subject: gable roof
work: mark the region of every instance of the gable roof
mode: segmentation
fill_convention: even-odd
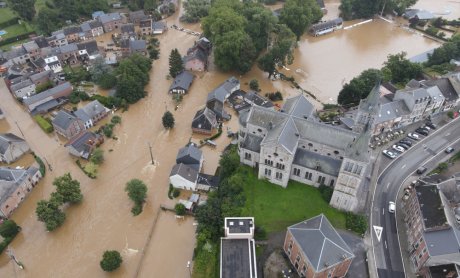
[[[82,30],[80,26],[69,26],[71,27],[67,27],[63,29],[63,31],[64,35],[68,35],[73,34],[80,33]]]
[[[69,82],[65,82],[45,91],[38,94],[36,94],[24,100],[24,104],[28,105],[32,104],[59,93],[65,90],[73,88]]]
[[[157,21],[152,23],[152,29],[155,30],[163,30],[167,29],[167,25],[166,22],[161,21]]]
[[[211,131],[212,129],[217,127],[217,122],[216,115],[213,111],[206,107],[206,108],[203,109],[198,111],[197,112],[192,122],[192,128],[207,130]]]
[[[198,171],[196,170],[192,167],[191,166],[181,163],[173,166],[172,171],[171,169],[170,177],[177,175],[193,183],[197,182],[198,176]]]
[[[221,84],[211,92],[208,94],[207,101],[214,100],[214,99],[219,101],[223,103],[230,94],[238,88],[239,88],[240,84],[239,80],[233,76],[232,76]]]
[[[146,50],[146,41],[144,40],[130,40],[129,42],[129,46],[132,51],[141,50],[141,51]]]
[[[293,164],[297,165],[314,170],[327,174],[334,176],[338,176],[342,162],[341,160],[334,159],[334,158],[319,154],[318,153],[299,148],[296,152],[294,157]]]
[[[137,10],[139,11],[134,11],[129,13],[129,19],[131,22],[136,21],[142,20],[149,17],[145,14],[144,10]]]
[[[281,112],[292,115],[297,117],[301,117],[306,118],[311,117],[315,109],[314,108],[313,104],[306,99],[303,95],[299,94],[298,96],[291,98],[287,99],[281,109]]]
[[[0,154],[5,154],[11,144],[25,142],[25,140],[11,133],[4,133],[0,134]]]
[[[67,112],[63,110],[60,110],[57,114],[55,118],[52,120],[52,124],[64,130],[66,130],[73,122],[77,120],[77,119],[74,115]]]
[[[98,135],[92,132],[88,131],[85,131],[74,137],[66,144],[65,143],[65,147],[69,147],[70,146],[80,153],[80,156],[86,159],[88,159],[91,153],[91,145],[98,140]]]
[[[82,42],[78,44],[77,45],[78,50],[86,50],[89,55],[96,54],[99,52],[99,49],[96,41],[95,40],[91,40],[91,41]]]
[[[0,167],[0,204],[3,204],[7,200],[29,175],[34,175],[38,170],[37,168],[31,167],[27,169],[13,169],[5,167]]]
[[[77,44],[73,43],[65,45],[59,47],[60,53],[66,53],[79,51],[78,50]]]
[[[130,23],[125,24],[121,25],[120,29],[121,31],[121,33],[134,33],[135,31],[134,24]]]
[[[196,147],[196,145],[192,143],[189,143],[184,147],[180,149],[179,150],[176,158],[176,162],[181,160],[185,158],[193,160],[196,163],[200,163],[201,160],[203,156],[202,151]]]
[[[118,13],[110,13],[108,14],[99,14],[97,17],[99,21],[103,24],[105,24],[114,21],[118,21],[122,19],[120,14]]]
[[[317,273],[329,267],[339,263],[346,259],[351,259],[355,257],[351,249],[337,232],[326,217],[322,213],[320,215],[288,227],[288,231],[290,232],[300,248],[302,252],[308,259]]]
[[[453,77],[449,77],[445,78],[442,78],[433,80],[425,81],[421,85],[428,86],[437,86],[443,95],[447,102],[448,101],[453,101],[459,98],[458,94],[455,89],[452,82],[452,81],[456,82],[455,81],[450,79]]]
[[[188,71],[185,70],[183,71],[177,75],[170,87],[169,89],[170,91],[174,89],[183,89],[188,91],[192,83],[194,76],[193,74]]]

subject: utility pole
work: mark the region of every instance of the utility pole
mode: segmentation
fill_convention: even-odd
[[[187,261],[187,267],[189,271],[189,277],[191,278],[192,276],[191,266],[191,262],[189,261]]]
[[[152,165],[156,165],[154,163],[154,160],[152,152],[152,148],[150,142],[148,142],[149,149],[152,162]]]
[[[11,260],[13,260],[16,264],[17,265],[18,265],[20,269],[24,269],[24,265],[19,261],[16,258],[10,248],[8,248],[7,251],[7,253]]]
[[[17,122],[16,120],[15,123],[23,137],[24,140],[25,138],[25,137],[20,127]]]
[[[46,162],[50,171],[52,171],[52,168],[50,164],[47,160],[45,156],[44,159]]]

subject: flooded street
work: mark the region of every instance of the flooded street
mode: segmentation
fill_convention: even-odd
[[[118,140],[108,139],[102,146],[105,152],[105,163],[99,168],[97,180],[90,179],[80,170],[59,139],[54,135],[46,135],[10,94],[1,79],[0,84],[0,108],[6,113],[6,120],[0,120],[0,132],[12,132],[22,137],[19,127],[33,150],[52,165],[53,171],[48,170],[45,177],[16,211],[12,218],[22,227],[22,231],[10,245],[16,256],[25,266],[26,270],[19,270],[4,253],[0,257],[0,277],[107,277],[99,265],[103,251],[110,249],[122,252],[123,264],[111,277],[153,277],[188,277],[187,261],[191,261],[195,242],[195,229],[193,218],[189,217],[184,220],[177,220],[172,213],[159,211],[160,204],[174,205],[176,201],[167,199],[170,171],[175,162],[177,151],[190,140],[197,142],[205,137],[191,134],[191,122],[197,110],[204,107],[208,93],[233,74],[223,73],[211,67],[209,72],[197,74],[189,93],[183,99],[178,109],[174,110],[175,104],[167,92],[172,80],[167,80],[169,52],[176,47],[183,56],[197,37],[171,29],[158,37],[160,41],[160,59],[154,62],[146,97],[130,107],[128,111],[119,114],[123,122],[113,130]],[[384,21],[378,21],[318,38],[304,36],[296,49],[294,65],[288,65],[287,75],[293,75],[302,87],[312,91],[324,102],[335,102],[342,84],[369,67],[380,67],[388,54],[407,50],[410,57],[439,45]],[[54,189],[51,183],[54,178],[68,172],[80,182],[84,198],[82,203],[65,209],[66,220],[62,227],[51,233],[46,232],[43,224],[37,220],[35,213],[36,204],[39,200],[47,198]],[[204,173],[213,175],[218,165],[219,154],[231,140],[226,136],[227,127],[234,132],[238,130],[237,115],[227,106],[227,111],[232,113],[232,120],[224,124],[222,136],[215,140],[217,147],[213,149],[208,146],[202,148],[204,155]],[[131,212],[132,202],[124,191],[125,183],[134,177],[144,181],[148,188],[148,197],[143,213],[133,218]],[[285,95],[293,95],[297,92],[288,83],[281,81],[268,82],[266,74],[254,66],[252,70],[240,79],[242,89],[247,90],[250,79],[258,79],[263,93],[279,90]],[[162,127],[161,118],[165,110],[172,111],[176,124],[170,132]],[[199,24],[185,25],[178,22],[178,14],[167,19],[168,25],[177,24],[196,31],[200,30]],[[333,17],[338,9],[338,0],[326,1],[330,11],[327,16]],[[155,164],[151,163],[148,146],[151,143]],[[31,162],[30,156],[13,165],[27,164]]]
[[[427,10],[433,13],[437,17],[441,16],[447,19],[452,20],[460,18],[460,0],[420,0],[412,7],[414,8]]]

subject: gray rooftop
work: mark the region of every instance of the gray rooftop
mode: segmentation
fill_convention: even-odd
[[[70,141],[64,146],[71,146],[77,151],[81,154],[80,155],[86,159],[88,159],[91,153],[91,149],[90,145],[96,141],[98,137],[99,136],[94,133],[89,131],[85,131],[79,135],[74,137],[71,141]]]
[[[226,218],[225,221],[225,226],[230,234],[243,234],[241,233],[249,234],[254,226],[253,219],[251,218]]]
[[[185,70],[178,74],[171,85],[169,90],[177,89],[181,89],[186,90],[188,91],[193,81],[194,75],[192,74],[188,71]]]
[[[422,186],[419,186],[415,188],[418,201],[422,215],[424,230],[430,230],[434,229],[436,230],[450,227],[447,220],[443,207],[439,191],[436,185],[426,185]]]
[[[306,118],[311,117],[315,109],[312,103],[310,103],[303,95],[299,95],[297,96],[286,100],[281,110],[281,112],[302,118],[302,117]]]
[[[453,101],[455,100],[459,97],[453,85],[455,84],[455,79],[451,77],[446,77],[448,78],[442,78],[423,82],[424,87],[425,86],[437,86],[443,95],[447,102],[448,101]]]
[[[188,145],[180,149],[179,150],[176,159],[176,163],[179,164],[179,163],[190,164],[194,165],[197,164],[199,165],[203,156],[202,151],[196,147],[196,145],[192,143],[189,143]]]
[[[135,31],[135,29],[134,24],[130,23],[125,24],[121,25],[120,29],[121,31],[121,33],[134,33]]]
[[[259,153],[261,148],[261,143],[263,139],[263,137],[261,137],[251,134],[248,133],[241,144],[241,147],[248,150]]]
[[[129,40],[129,46],[132,51],[140,50],[142,51],[146,50],[146,47],[147,45],[145,40]]]
[[[355,257],[352,251],[342,238],[336,231],[325,216],[322,213],[321,215],[288,227],[288,230],[292,235],[294,239],[298,244],[304,254],[312,264],[316,272],[320,272],[324,269],[341,262],[345,259],[349,259]]]
[[[297,165],[321,172],[330,175],[334,176],[338,176],[340,168],[342,161],[310,151],[303,149],[298,148],[293,161],[293,165]]]
[[[120,14],[118,13],[110,13],[108,14],[102,14],[98,15],[98,20],[103,24],[105,24],[114,21],[118,21],[122,19]]]
[[[231,93],[233,91],[237,88],[240,84],[239,80],[232,76],[221,84],[211,92],[208,94],[207,101],[209,101],[215,99],[223,103],[226,99]]]
[[[165,22],[161,21],[157,21],[152,23],[152,29],[155,30],[163,30],[167,28],[167,26]]]
[[[24,80],[16,84],[12,85],[10,86],[12,87],[10,87],[13,92],[17,92],[16,91],[32,85],[33,85],[33,82],[29,79],[25,79],[27,80]]]
[[[53,125],[57,126],[65,130],[77,119],[75,116],[63,110],[60,110],[52,121]]]
[[[27,42],[22,45],[27,52],[29,52],[34,51],[39,49],[39,48],[38,44],[34,41],[31,41]]]
[[[25,142],[25,140],[11,133],[4,133],[0,134],[0,154],[5,154],[11,144]]]
[[[79,51],[78,50],[77,44],[73,43],[65,45],[59,47],[60,53],[67,53]]]
[[[0,204],[3,204],[14,192],[29,175],[33,175],[39,170],[31,166],[27,169],[12,169],[4,167],[0,167]]]
[[[336,26],[341,25],[343,22],[342,18],[338,17],[340,18],[338,18],[324,22],[318,23],[311,26],[310,30],[313,32],[315,32],[320,30],[332,28]]]
[[[217,128],[218,123],[217,122],[216,115],[213,111],[206,107],[206,108],[203,109],[198,111],[192,121],[192,127],[195,128],[206,130],[212,130],[213,128]]]
[[[24,100],[24,104],[28,105],[33,104],[37,102],[61,92],[70,88],[71,88],[71,84],[69,82],[65,82],[65,83],[60,84],[50,89],[40,93],[32,96]]]
[[[248,239],[231,239],[221,238],[221,278],[250,278],[254,276],[251,273],[251,264],[252,260],[251,256],[252,252],[252,242]]]
[[[35,82],[41,79],[46,77],[51,78],[53,74],[53,71],[51,70],[47,70],[49,71],[45,71],[34,74],[30,76],[30,80],[33,82]]]
[[[171,169],[170,177],[176,175],[178,175],[191,182],[196,182],[198,177],[198,171],[196,170],[192,167],[191,166],[181,163],[173,166],[172,171]]]

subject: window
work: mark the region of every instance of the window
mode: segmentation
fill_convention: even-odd
[[[251,153],[245,153],[245,159],[247,160],[251,160]]]
[[[330,182],[330,187],[333,187],[334,185],[334,179],[331,179]]]
[[[355,174],[360,175],[361,175],[361,174],[363,167],[362,166],[358,166],[357,173]]]
[[[276,179],[281,180],[282,180],[283,177],[282,173],[278,172],[276,172]]]
[[[276,163],[276,168],[281,169],[279,170],[284,170],[285,169],[285,165],[280,163]]]
[[[296,260],[296,262],[300,262],[300,255],[297,255]]]
[[[321,176],[318,176],[318,178],[317,182],[321,184],[324,184],[325,180],[325,177]]]
[[[312,173],[308,172],[306,172],[305,175],[305,179],[310,180],[312,180]]]
[[[270,159],[265,159],[265,165],[273,166],[273,161],[269,160]]]
[[[300,176],[300,169],[294,168],[293,173],[293,175],[298,176]]]
[[[305,274],[306,270],[307,270],[307,266],[305,265],[303,265],[301,273],[302,275]]]
[[[265,176],[271,177],[271,169],[269,169],[265,168]]]

